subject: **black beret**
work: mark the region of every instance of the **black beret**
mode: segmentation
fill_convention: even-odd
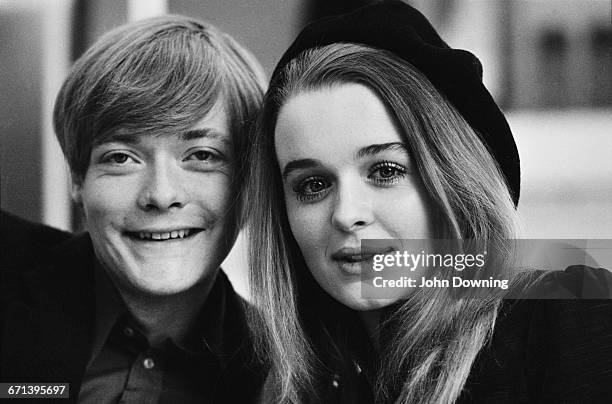
[[[390,51],[414,66],[426,76],[437,89],[455,107],[478,134],[498,164],[505,177],[515,205],[518,204],[520,189],[520,163],[517,148],[507,121],[482,82],[482,67],[479,60],[468,51],[450,48],[440,37],[428,20],[417,10],[399,0],[379,2],[360,8],[352,12],[319,20],[305,27],[281,59],[274,71],[273,78],[292,59],[308,49],[340,42],[359,43]]]

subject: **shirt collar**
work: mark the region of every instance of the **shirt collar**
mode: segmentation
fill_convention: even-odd
[[[194,329],[189,334],[184,345],[179,344],[178,346],[183,349],[189,351],[205,349],[217,357],[220,358],[224,356],[224,330],[226,314],[226,286],[227,278],[223,272],[219,270],[213,284],[196,320]]]
[[[190,332],[185,344],[176,344],[177,347],[191,354],[197,354],[207,350],[216,357],[224,367],[239,347],[234,334],[244,333],[244,315],[241,309],[234,300],[240,300],[237,295],[233,300],[227,294],[233,290],[231,284],[223,271],[219,270],[208,296],[197,318],[195,329]],[[88,363],[89,367],[101,351],[108,339],[113,329],[122,318],[129,317],[129,312],[116,287],[103,267],[96,258],[95,263],[95,314],[93,344]]]
[[[94,332],[92,349],[87,366],[91,365],[102,349],[119,318],[127,314],[127,309],[118,291],[99,261],[96,258],[94,266],[95,319],[94,324]]]

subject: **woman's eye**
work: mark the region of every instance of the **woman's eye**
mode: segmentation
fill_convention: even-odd
[[[398,182],[406,175],[407,171],[404,167],[398,164],[390,162],[384,162],[377,164],[371,169],[368,177],[378,184],[383,185],[390,185],[394,184]]]
[[[295,188],[294,186],[294,191],[298,200],[301,201],[311,201],[322,198],[331,185],[324,177],[309,177],[299,182]]]
[[[397,173],[397,168],[393,167],[382,167],[379,169],[379,173],[382,178],[389,178],[394,177]]]

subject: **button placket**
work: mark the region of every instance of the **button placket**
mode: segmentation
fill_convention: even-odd
[[[123,333],[126,337],[130,338],[133,337],[135,333],[133,328],[129,327],[130,326],[125,326],[123,329]]]
[[[336,374],[334,374],[332,382],[332,386],[337,389],[340,385],[340,375]]]
[[[150,357],[146,357],[143,361],[143,367],[148,370],[150,370],[154,368],[155,366],[155,361]]]
[[[362,370],[360,366],[357,361],[353,361],[353,362],[357,375],[360,375],[362,372]]]

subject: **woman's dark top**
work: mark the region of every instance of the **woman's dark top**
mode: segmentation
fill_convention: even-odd
[[[504,300],[501,306],[492,338],[477,356],[458,403],[606,403],[612,401],[612,286],[612,274],[604,269],[595,269],[582,266],[573,266],[565,270],[552,273],[542,279],[554,294],[553,285],[563,285],[561,295],[565,299],[515,300]],[[374,403],[372,388],[374,383],[373,370],[374,355],[363,329],[353,321],[352,330],[341,333],[341,341],[335,336],[324,354],[330,366],[328,378],[321,378],[322,399],[330,403]],[[598,285],[600,299],[581,299],[584,288],[590,287],[589,296],[593,296],[593,285]]]

